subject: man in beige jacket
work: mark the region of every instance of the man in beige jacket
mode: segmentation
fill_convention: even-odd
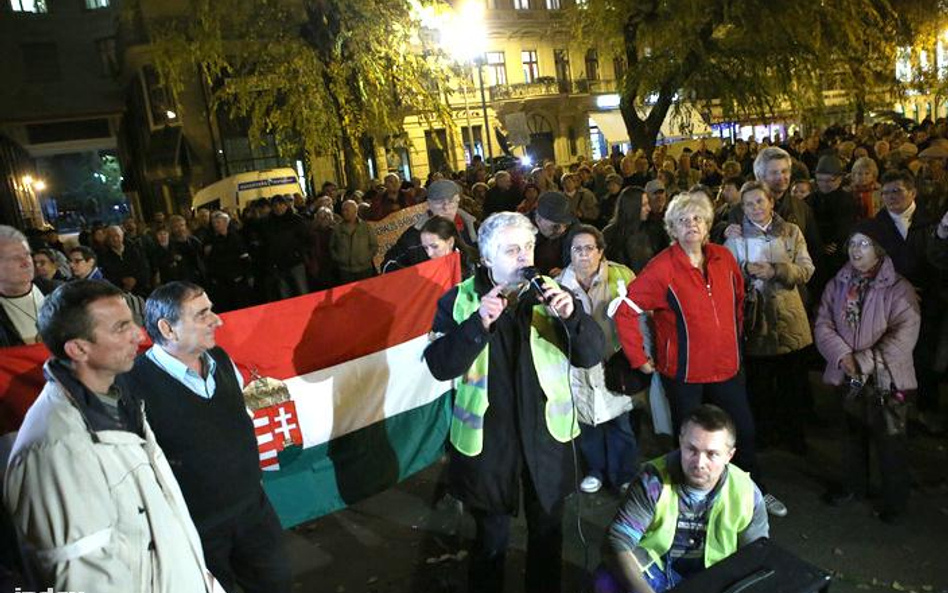
[[[39,313],[38,326],[40,336],[53,355],[44,366],[48,383],[26,415],[15,442],[4,478],[4,500],[20,541],[28,586],[35,590],[86,591],[101,593],[156,592],[167,593],[214,592],[223,591],[205,567],[201,545],[175,478],[145,419],[143,409],[116,384],[116,376],[131,369],[142,335],[120,290],[102,281],[80,280],[60,287],[47,297]]]

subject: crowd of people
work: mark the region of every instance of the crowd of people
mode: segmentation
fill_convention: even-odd
[[[440,300],[425,360],[435,378],[457,381],[450,435],[449,489],[474,516],[477,529],[469,570],[471,591],[501,591],[510,518],[523,502],[529,530],[525,591],[558,591],[564,500],[574,490],[571,442],[577,439],[583,493],[611,487],[624,496],[606,541],[596,587],[602,591],[663,591],[768,532],[768,516],[785,516],[789,509],[767,486],[756,456],[761,447],[780,447],[805,456],[808,426],[816,419],[807,370],[819,365],[825,382],[836,387],[846,411],[844,473],[824,494],[826,504],[841,505],[869,497],[870,449],[875,447],[882,481],[877,517],[895,523],[906,512],[909,495],[906,442],[909,425],[940,434],[939,384],[948,365],[948,322],[944,276],[948,261],[948,122],[939,119],[907,131],[889,124],[827,128],[811,135],[723,143],[713,150],[705,140],[560,165],[552,162],[491,172],[478,157],[465,172],[433,172],[425,183],[390,174],[364,191],[325,184],[312,198],[284,195],[252,203],[242,212],[206,209],[87,230],[67,248],[51,230],[26,236],[0,226],[0,346],[45,341],[53,353],[45,414],[70,401],[93,420],[82,431],[119,426],[163,447],[195,524],[180,522],[181,538],[200,539],[205,549],[197,568],[249,590],[285,590],[286,564],[269,556],[259,585],[239,570],[247,525],[273,532],[272,510],[249,483],[225,496],[210,497],[186,461],[225,450],[224,442],[203,439],[195,450],[176,418],[225,423],[234,442],[244,442],[253,429],[233,415],[241,378],[212,339],[219,312],[349,283],[458,251],[463,281]],[[95,387],[84,380],[95,374],[96,302],[123,319],[144,325],[156,345],[136,361],[121,349]],[[669,432],[680,447],[652,461],[640,460],[631,409],[650,398],[666,402]],[[181,391],[182,405],[161,406],[143,422],[113,388],[114,383],[147,392],[158,384]],[[375,262],[380,247],[370,222],[422,203],[428,212]],[[68,539],[43,542],[27,509],[7,499],[19,534],[39,549],[69,545]],[[8,479],[7,492],[23,498],[32,478],[22,473]],[[17,444],[23,460],[39,454],[36,442]],[[216,403],[216,412],[187,399],[189,392]],[[62,328],[64,310],[88,320]],[[178,500],[169,498],[161,512],[179,516]],[[250,459],[228,451],[236,469]],[[161,457],[155,475],[169,473]]]

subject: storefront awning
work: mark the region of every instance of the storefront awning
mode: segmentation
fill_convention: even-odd
[[[590,112],[589,117],[595,124],[611,145],[629,141],[629,135],[620,111],[616,109],[615,110],[595,112]]]

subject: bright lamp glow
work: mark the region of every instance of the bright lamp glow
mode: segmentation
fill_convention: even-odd
[[[533,161],[529,155],[525,155],[520,158],[520,161],[523,167],[530,167],[533,165]]]
[[[484,55],[486,48],[486,30],[484,20],[484,8],[482,3],[477,0],[468,0],[458,6],[455,11],[446,14],[444,19],[439,28],[441,35],[441,45],[457,62],[468,63]]]
[[[33,182],[33,178],[29,175],[25,175],[22,179],[22,181],[23,185],[27,186],[31,186]]]
[[[37,180],[33,183],[33,187],[35,191],[42,191],[46,189],[46,183],[42,180]]]
[[[620,96],[617,94],[596,95],[596,106],[601,109],[611,109],[618,108],[620,104]]]

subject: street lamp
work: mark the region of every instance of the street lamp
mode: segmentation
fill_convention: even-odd
[[[45,190],[46,188],[46,183],[42,180],[36,180],[32,185],[33,189],[37,192],[41,192]]]
[[[482,69],[485,59],[487,33],[484,18],[484,4],[477,0],[468,0],[456,7],[456,9],[440,26],[442,47],[458,62],[467,65],[471,68],[477,68],[480,87],[481,103],[484,125],[484,132],[487,136],[488,154],[489,159],[493,158]],[[468,113],[468,129],[472,158],[475,146],[473,131],[467,106],[467,92],[464,88],[465,106]]]

